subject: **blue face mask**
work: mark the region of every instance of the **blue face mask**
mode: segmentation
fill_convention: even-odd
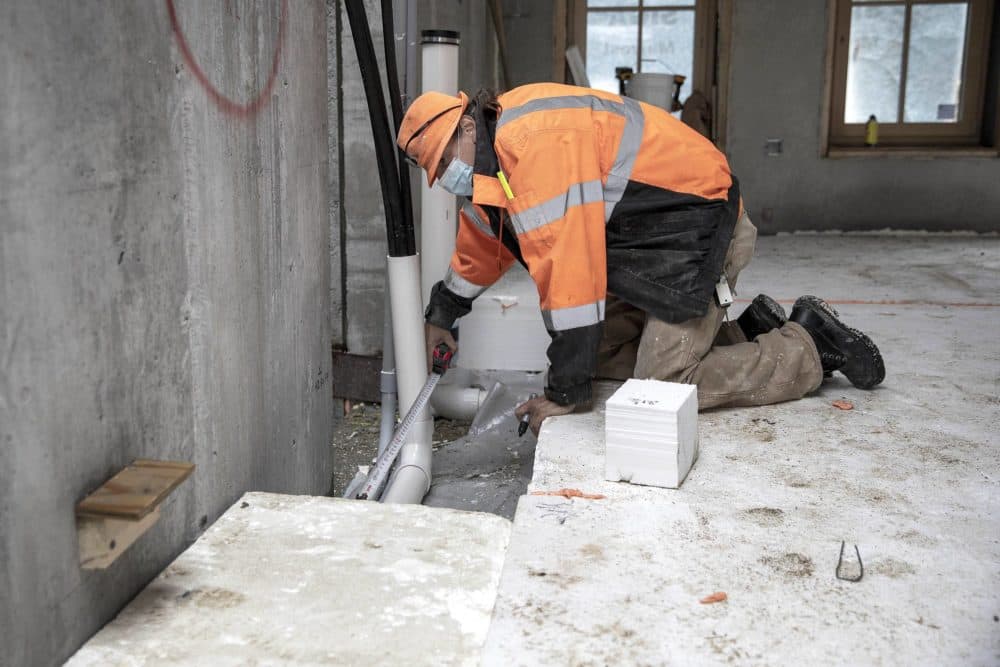
[[[438,180],[438,184],[447,191],[455,195],[468,197],[472,195],[473,191],[472,166],[465,163],[456,156],[451,162],[443,174]]]

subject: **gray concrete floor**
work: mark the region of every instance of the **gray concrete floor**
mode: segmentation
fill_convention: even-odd
[[[686,481],[677,491],[604,481],[604,409],[600,399],[593,412],[548,421],[539,437],[530,491],[568,487],[607,496],[599,502],[525,496],[519,504],[484,659],[485,665],[540,664],[999,664],[1000,659],[1000,462],[996,425],[1000,416],[1000,298],[1000,239],[989,237],[793,235],[760,239],[758,259],[740,279],[742,300],[764,290],[788,304],[800,293],[814,293],[835,303],[846,322],[870,333],[881,348],[888,369],[885,383],[874,391],[856,390],[839,374],[803,400],[755,408],[710,410],[699,415],[700,455]],[[854,584],[834,577],[840,540],[847,541],[848,573],[857,574],[855,543],[866,566],[863,580]],[[698,600],[716,590],[729,593],[726,603],[703,605]],[[831,404],[841,398],[854,404],[844,412]],[[597,390],[605,399],[616,387],[601,384]]]
[[[522,436],[517,436],[518,424],[513,414],[515,407],[527,398],[533,388],[508,383],[492,400],[488,400],[466,434],[455,440],[440,445],[435,454],[432,488],[424,500],[424,505],[493,513],[513,520],[519,498],[524,494],[531,480],[537,440],[529,430]]]

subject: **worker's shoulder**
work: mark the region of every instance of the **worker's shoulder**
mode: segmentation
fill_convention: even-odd
[[[622,98],[616,94],[601,90],[558,83],[533,83],[514,88],[498,97],[498,101],[502,110],[501,115],[527,107],[538,110],[552,110],[561,108],[560,104],[567,106],[574,106],[571,100],[575,98],[597,98],[611,102],[621,102]]]
[[[605,103],[620,104],[621,97],[603,91],[561,84],[540,83],[522,86],[500,96],[501,111],[496,130],[496,141],[510,148],[526,145],[540,135],[575,135],[594,132],[594,118],[589,114],[580,114],[581,109],[591,111],[609,108]]]

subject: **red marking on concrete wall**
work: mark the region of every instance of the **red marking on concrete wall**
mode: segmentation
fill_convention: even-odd
[[[263,89],[248,103],[242,104],[223,95],[211,82],[196,62],[183,33],[175,9],[174,0],[165,0],[173,33],[186,65],[211,99],[221,111],[227,114],[245,118],[252,117],[267,104],[276,81],[284,39],[288,13],[288,0],[282,0],[278,34],[269,75]]]

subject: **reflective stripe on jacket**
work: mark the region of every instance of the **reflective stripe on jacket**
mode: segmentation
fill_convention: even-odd
[[[537,286],[545,325],[552,337],[547,395],[561,404],[589,401],[607,291],[665,321],[681,321],[703,314],[717,282],[739,208],[738,190],[724,156],[705,138],[659,108],[601,91],[557,84],[531,84],[499,96],[502,112],[496,121],[494,150],[514,198],[506,197],[496,178],[475,173],[473,203],[463,207],[456,248],[447,277],[434,288],[427,319],[440,326],[451,326],[454,318],[468,312],[472,299],[497,280],[515,260],[496,234],[515,234],[520,253]],[[495,206],[509,214],[509,228],[497,229],[486,213]],[[477,127],[477,144],[489,140],[484,128]]]

